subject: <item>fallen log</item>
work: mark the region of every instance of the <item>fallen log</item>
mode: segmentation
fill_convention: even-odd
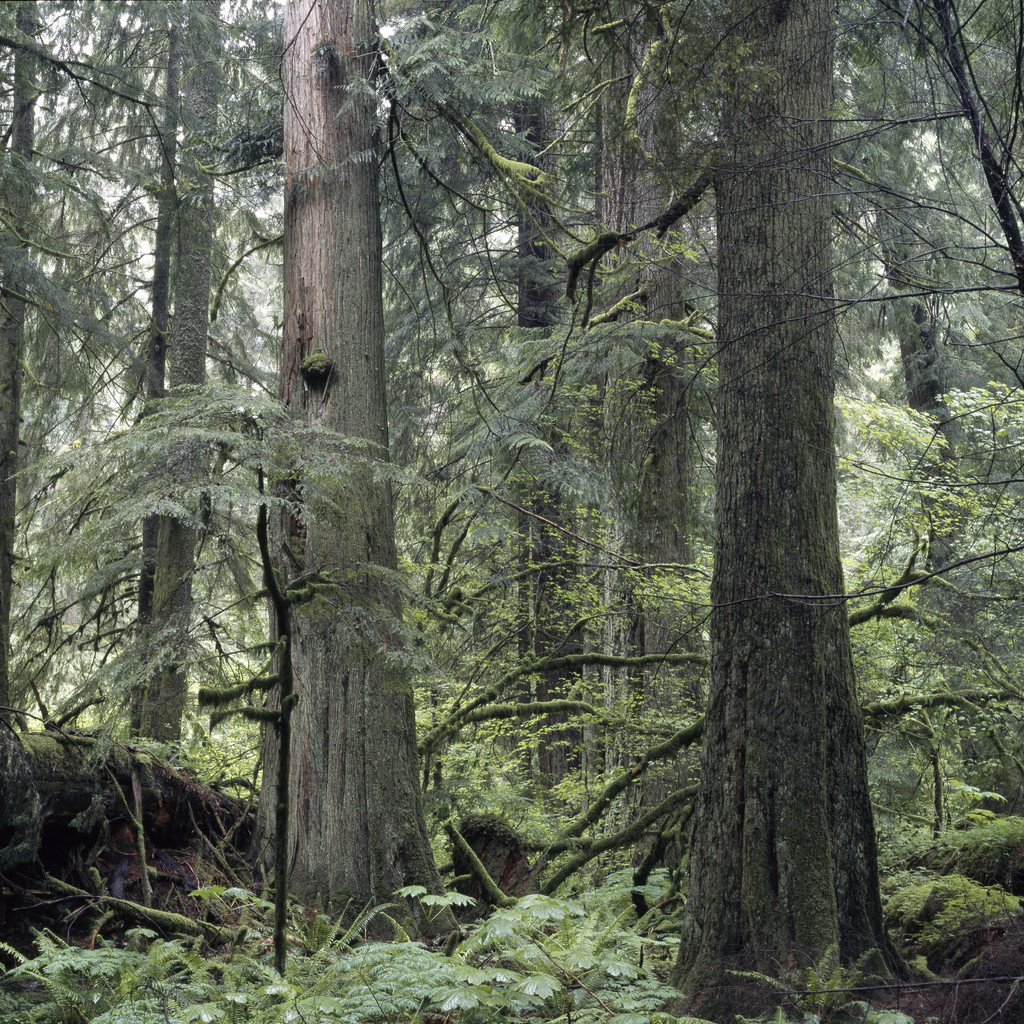
[[[33,911],[32,892],[51,889],[54,878],[91,895],[127,899],[165,910],[202,912],[196,901],[183,901],[180,896],[212,881],[236,882],[224,877],[222,852],[212,866],[203,851],[236,851],[239,864],[252,832],[247,806],[147,752],[109,739],[50,730],[18,734],[0,727],[0,874],[4,883],[0,914],[0,935],[24,924],[21,911]]]

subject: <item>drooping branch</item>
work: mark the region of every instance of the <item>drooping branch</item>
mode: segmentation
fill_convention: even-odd
[[[122,90],[101,80],[101,76],[114,69],[100,67],[81,60],[66,61],[55,56],[49,49],[26,36],[19,38],[0,34],[0,47],[29,54],[41,62],[61,72],[74,81],[92,85],[110,95],[147,108],[160,108],[162,101],[144,89],[140,89],[134,94]]]
[[[1009,159],[1000,160],[993,151],[984,123],[978,101],[971,87],[957,14],[951,0],[932,0],[942,36],[945,60],[951,74],[965,116],[970,124],[978,155],[993,202],[996,214],[1010,253],[1019,291],[1024,295],[1024,242],[1016,215],[1014,198],[1004,166],[1012,165]]]

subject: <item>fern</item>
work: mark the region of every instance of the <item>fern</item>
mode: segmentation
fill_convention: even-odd
[[[1022,910],[1022,901],[998,886],[984,886],[966,876],[955,874],[923,881],[901,888],[888,899],[885,910],[887,920],[911,949],[918,949],[926,954],[931,961],[941,961],[959,945],[970,932],[1019,916]]]

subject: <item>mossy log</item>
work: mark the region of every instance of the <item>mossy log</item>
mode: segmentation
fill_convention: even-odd
[[[49,731],[16,735],[0,732],[0,765],[5,770],[0,782],[0,865],[8,869],[38,857],[51,867],[70,847],[87,848],[120,826],[133,826],[133,771],[141,781],[142,822],[147,838],[158,845],[172,846],[191,842],[197,830],[217,842],[243,821],[244,808],[238,801],[204,786],[186,773],[153,756],[127,745]]]
[[[164,901],[206,883],[195,871],[200,849],[227,844],[243,851],[251,836],[246,808],[238,801],[205,786],[168,763],[131,746],[97,738],[52,731],[18,734],[0,728],[0,873],[5,881],[4,896],[19,893],[19,910],[32,911],[24,894],[45,887],[47,876],[81,887],[97,896],[134,897],[133,886],[144,892],[139,851],[141,834],[149,876],[156,876],[160,884],[156,890]]]

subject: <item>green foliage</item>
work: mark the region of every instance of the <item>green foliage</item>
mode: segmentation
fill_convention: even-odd
[[[945,873],[966,876],[984,885],[998,884],[1019,893],[1024,877],[1024,818],[990,815],[961,830],[946,831],[919,846],[916,859],[925,866]]]
[[[885,910],[887,922],[908,953],[923,953],[934,967],[956,951],[972,932],[1009,921],[1022,913],[1022,901],[997,885],[985,886],[959,873],[934,878],[927,878],[898,888],[887,900]]]
[[[833,947],[819,962],[799,969],[789,969],[780,978],[754,971],[731,971],[730,975],[741,985],[746,981],[765,991],[777,991],[785,1003],[776,1007],[775,1012],[751,1019],[738,1015],[737,1024],[914,1024],[913,1019],[898,1011],[876,1008],[858,997],[858,990],[870,986],[874,976],[859,967],[840,966],[837,949]],[[870,954],[861,959],[865,961],[876,958]]]
[[[527,896],[507,910],[499,911],[446,955],[413,942],[361,943],[358,936],[366,915],[345,931],[321,914],[306,922],[294,915],[287,981],[269,967],[269,945],[255,925],[255,944],[218,957],[204,956],[196,943],[162,941],[151,930],[137,929],[128,934],[128,948],[103,945],[83,950],[44,932],[37,937],[38,955],[8,971],[5,981],[9,991],[37,984],[41,999],[5,1018],[13,1024],[149,1022],[227,1021],[233,1024],[302,1020],[364,1022],[427,1021],[439,1016],[469,1024],[540,1014],[551,1020],[583,1019],[604,1024],[675,1024],[677,1019],[659,1011],[676,993],[640,965],[641,949],[652,945],[630,931],[612,905],[603,900],[580,901]],[[211,887],[199,894],[203,901],[252,913],[270,907],[245,891]],[[461,903],[456,893],[435,899],[437,907]],[[398,895],[427,900],[429,895],[413,886]]]

